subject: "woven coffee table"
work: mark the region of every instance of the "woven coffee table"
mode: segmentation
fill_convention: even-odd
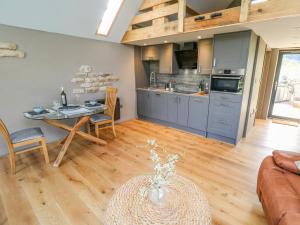
[[[140,188],[150,183],[149,182],[149,176],[139,176],[133,178],[119,188],[112,197],[110,201],[106,212],[105,223],[107,225],[211,225],[211,214],[208,202],[205,196],[197,187],[194,183],[187,179],[177,175],[175,175],[168,186],[168,192],[163,204],[157,205],[151,202],[147,197],[142,201],[139,192]]]

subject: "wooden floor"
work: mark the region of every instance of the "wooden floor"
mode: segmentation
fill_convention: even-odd
[[[68,224],[103,224],[103,217],[108,202],[115,189],[134,176],[151,172],[151,163],[148,152],[139,147],[145,143],[148,138],[155,138],[171,152],[187,151],[186,157],[178,163],[177,172],[195,182],[208,198],[213,214],[213,225],[266,225],[263,212],[255,192],[257,172],[262,159],[272,151],[272,147],[277,148],[288,147],[296,151],[299,145],[300,133],[298,128],[258,121],[255,129],[246,140],[244,140],[236,147],[166,127],[138,120],[121,123],[117,127],[118,138],[114,139],[109,129],[102,136],[110,143],[105,147],[96,145],[79,138],[74,142],[60,168],[45,166],[42,156],[38,153],[31,153],[20,156],[17,162],[17,176],[9,176],[9,162],[6,157],[0,158],[0,225],[18,225],[49,224],[61,225]],[[55,159],[59,148],[58,144],[50,144],[49,148],[51,161]]]

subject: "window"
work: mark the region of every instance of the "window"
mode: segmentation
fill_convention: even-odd
[[[109,32],[115,19],[124,0],[109,0],[108,3],[107,7],[105,11],[97,32],[97,34],[104,35],[108,35]]]

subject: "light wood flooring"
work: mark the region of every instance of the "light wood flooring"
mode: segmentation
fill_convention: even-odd
[[[95,225],[103,224],[104,213],[109,200],[116,189],[133,176],[151,172],[151,163],[148,152],[140,147],[149,138],[154,138],[172,152],[186,151],[186,156],[178,163],[177,172],[193,181],[207,195],[212,211],[214,225],[266,225],[263,211],[256,195],[256,181],[257,173],[261,160],[271,152],[273,148],[288,148],[292,150],[298,150],[300,135],[299,128],[286,126],[263,121],[257,121],[257,125],[251,134],[236,147],[163,126],[139,120],[120,123],[116,128],[118,137],[114,140],[110,130],[102,131],[102,137],[110,143],[105,147],[93,144],[78,137],[72,144],[60,168],[45,165],[42,155],[38,153],[31,153],[19,156],[17,162],[17,176],[10,176],[9,161],[5,156],[0,159],[0,225],[18,225],[49,224],[57,225],[72,224],[80,225],[84,224]],[[59,147],[58,143],[48,145],[51,162],[55,160]]]

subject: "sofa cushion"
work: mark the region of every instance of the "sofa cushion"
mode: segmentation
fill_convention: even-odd
[[[278,225],[299,225],[300,217],[300,213],[296,212],[289,212],[285,214]]]
[[[298,174],[300,174],[300,168],[298,168],[299,163],[300,159],[300,155],[299,153],[280,151],[273,151],[273,157],[276,164],[280,167],[291,172]]]
[[[259,197],[263,205],[268,221],[270,225],[278,225],[283,218],[288,214],[286,213],[295,212],[300,213],[300,186],[299,184],[300,180],[300,176],[296,175],[278,167],[273,160],[272,157],[267,157],[263,162],[260,169],[257,187]]]

